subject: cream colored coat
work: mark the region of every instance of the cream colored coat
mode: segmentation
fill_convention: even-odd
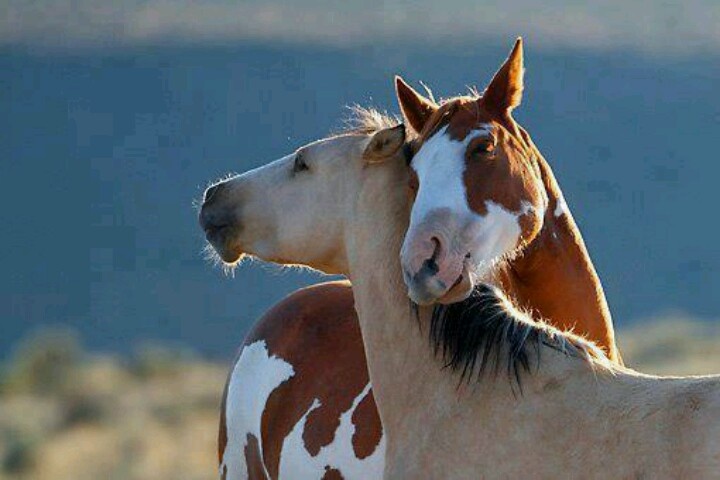
[[[303,153],[315,176],[286,187],[293,158],[286,158],[267,169],[249,172],[235,180],[232,193],[242,205],[243,233],[215,248],[239,248],[268,260],[303,264],[328,271],[348,271],[353,286],[375,398],[387,438],[386,479],[549,478],[720,478],[720,381],[719,377],[663,378],[647,376],[601,362],[569,357],[545,347],[539,371],[525,376],[522,396],[516,396],[504,375],[457,388],[459,378],[434,358],[426,334],[411,315],[398,261],[401,242],[408,224],[407,168],[397,149],[402,139],[396,131],[383,130],[372,137],[357,135],[317,144]],[[420,325],[427,325],[429,310],[420,309]],[[389,160],[380,157],[388,152],[395,152]]]

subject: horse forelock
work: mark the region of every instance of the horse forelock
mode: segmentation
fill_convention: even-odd
[[[516,309],[498,289],[486,284],[479,284],[466,300],[450,305],[435,304],[430,318],[429,339],[435,355],[442,359],[445,367],[458,374],[461,382],[469,383],[474,377],[479,381],[488,370],[496,376],[501,370],[505,371],[512,385],[522,389],[522,375],[541,368],[541,353],[544,348],[550,348],[571,357],[582,359],[592,364],[596,362],[605,364],[609,362],[603,352],[591,342],[570,332],[562,332],[547,324],[535,321]],[[412,306],[413,312],[417,312],[417,307]]]

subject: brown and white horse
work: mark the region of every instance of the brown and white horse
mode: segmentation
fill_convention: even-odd
[[[640,375],[613,365],[588,341],[534,322],[515,311],[495,289],[476,284],[476,294],[450,307],[418,307],[419,329],[408,306],[402,270],[397,261],[409,221],[406,195],[402,187],[409,179],[401,150],[405,135],[396,127],[378,132],[369,139],[348,138],[343,141],[355,143],[354,153],[341,160],[329,154],[332,144],[316,145],[315,156],[292,157],[266,170],[254,171],[228,182],[201,214],[213,245],[224,259],[235,260],[244,252],[335,271],[347,268],[353,289],[375,400],[385,429],[385,478],[475,478],[479,475],[507,478],[531,473],[538,478],[589,476],[609,478],[644,477],[712,477],[720,467],[720,383],[717,378],[663,379]],[[251,413],[254,405],[294,374],[292,366],[257,343],[248,348],[248,366],[267,365],[253,380],[247,403],[238,405],[238,414]],[[324,449],[312,458],[315,470],[299,462],[296,470],[284,470],[285,448],[279,458],[279,471],[295,478],[365,478],[365,470],[353,463],[347,474],[324,464]],[[314,173],[323,178],[337,168],[345,168],[345,188],[301,196],[295,188],[269,191],[272,182],[291,175],[301,191]],[[265,422],[251,416],[244,445],[266,429]],[[506,364],[516,383],[483,375]],[[314,402],[285,441],[300,438],[305,421],[318,405]],[[263,199],[273,205],[285,204],[287,210],[265,211]],[[317,237],[325,234],[336,237],[341,248]],[[527,234],[523,227],[512,248],[516,250]],[[459,383],[456,369],[468,379],[478,378],[478,382]],[[353,432],[343,417],[338,431]],[[522,380],[522,391],[517,394],[522,371],[533,373]],[[519,198],[531,198],[528,189],[518,189]],[[263,459],[264,441],[255,452]],[[290,222],[298,223],[289,231],[284,227]],[[242,225],[233,212],[242,212]],[[256,467],[264,476],[266,464]],[[362,398],[352,404],[355,412]],[[423,144],[416,154],[422,159]],[[428,345],[428,332],[435,348]]]
[[[563,330],[574,330],[602,347],[611,359],[619,360],[612,323],[602,287],[579,232],[550,167],[525,131],[512,117],[512,112],[521,102],[524,73],[522,43],[519,39],[507,60],[494,77],[482,96],[457,97],[439,105],[417,93],[400,78],[395,78],[398,98],[405,120],[418,135],[413,144],[417,152],[412,160],[411,180],[414,202],[409,229],[401,253],[404,276],[410,298],[420,304],[451,303],[467,298],[477,280],[483,278],[499,285],[518,307],[538,315]]]
[[[257,423],[279,422],[283,427],[264,432],[263,440],[269,473],[274,478],[278,469],[280,451],[283,441],[313,401],[317,399],[320,405],[307,420],[303,437],[307,451],[313,456],[332,442],[342,414],[351,408],[355,399],[365,392],[368,382],[364,356],[350,286],[345,283],[334,282],[311,287],[287,298],[263,317],[245,341],[246,347],[262,340],[270,353],[286,360],[295,369],[294,375],[271,397],[279,399],[256,407]],[[546,306],[547,291],[539,284],[539,295],[527,295],[523,306],[565,326],[574,318],[576,331],[590,337],[613,354],[615,350],[610,319],[600,285],[580,236],[562,200],[556,203],[555,218],[545,220],[546,229],[557,242],[535,241],[533,251],[551,256],[560,251],[565,268],[553,275],[556,288],[578,292],[579,298],[568,304]],[[369,456],[380,443],[382,433],[370,390],[362,397],[359,411],[353,414],[354,426],[367,433],[354,435],[350,454],[360,460]],[[238,397],[236,392],[249,377],[243,374],[243,365],[236,363],[224,396],[219,441],[219,455],[221,466],[230,439],[229,456],[238,455],[243,459],[246,452],[237,448],[233,439],[239,424],[231,418],[228,425],[226,404],[232,409]],[[366,134],[391,124],[392,120],[367,112],[360,112],[360,122]],[[399,81],[398,89],[400,98],[407,105],[407,96],[424,100]],[[314,175],[318,185],[325,185],[329,179]],[[205,196],[212,202],[217,189],[210,189]],[[315,152],[314,147],[302,149],[304,156]],[[407,116],[413,121],[411,107],[404,107]],[[512,271],[513,261],[503,264],[506,270]],[[305,324],[315,326],[310,330],[297,327]],[[510,289],[510,294],[518,298],[517,289]],[[228,389],[232,390],[227,402]],[[558,315],[565,308],[565,315]]]

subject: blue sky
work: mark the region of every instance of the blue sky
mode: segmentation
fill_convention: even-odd
[[[69,49],[84,48],[118,48],[141,45],[188,44],[233,44],[251,41],[260,42],[276,41],[341,47],[374,44],[390,41],[428,42],[435,44],[509,40],[522,34],[529,44],[541,48],[587,48],[604,50],[625,49],[647,54],[680,56],[720,50],[720,4],[717,0],[669,1],[610,0],[599,2],[582,2],[566,0],[520,1],[494,0],[335,1],[319,0],[252,0],[248,1],[212,0],[201,2],[189,0],[131,0],[123,2],[88,0],[4,0],[0,6],[0,45]]]

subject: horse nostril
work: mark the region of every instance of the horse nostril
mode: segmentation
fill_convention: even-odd
[[[441,245],[440,241],[438,237],[433,236],[430,241],[434,244],[434,248],[433,253],[431,258],[432,260],[436,260],[440,253],[440,249]]]
[[[212,212],[206,205],[202,207],[199,217],[199,222],[202,229],[207,233],[213,233],[221,230],[230,225],[229,219],[224,215],[220,215],[216,212]]]
[[[424,262],[422,268],[424,270],[431,276],[436,275],[439,271],[439,267],[437,261],[440,254],[441,248],[441,244],[439,238],[435,237],[431,237],[431,241],[434,245],[433,253],[431,257]]]
[[[439,267],[436,261],[432,258],[431,259],[427,259],[423,264],[422,270],[426,271],[430,276],[433,276],[437,274],[439,270]]]

